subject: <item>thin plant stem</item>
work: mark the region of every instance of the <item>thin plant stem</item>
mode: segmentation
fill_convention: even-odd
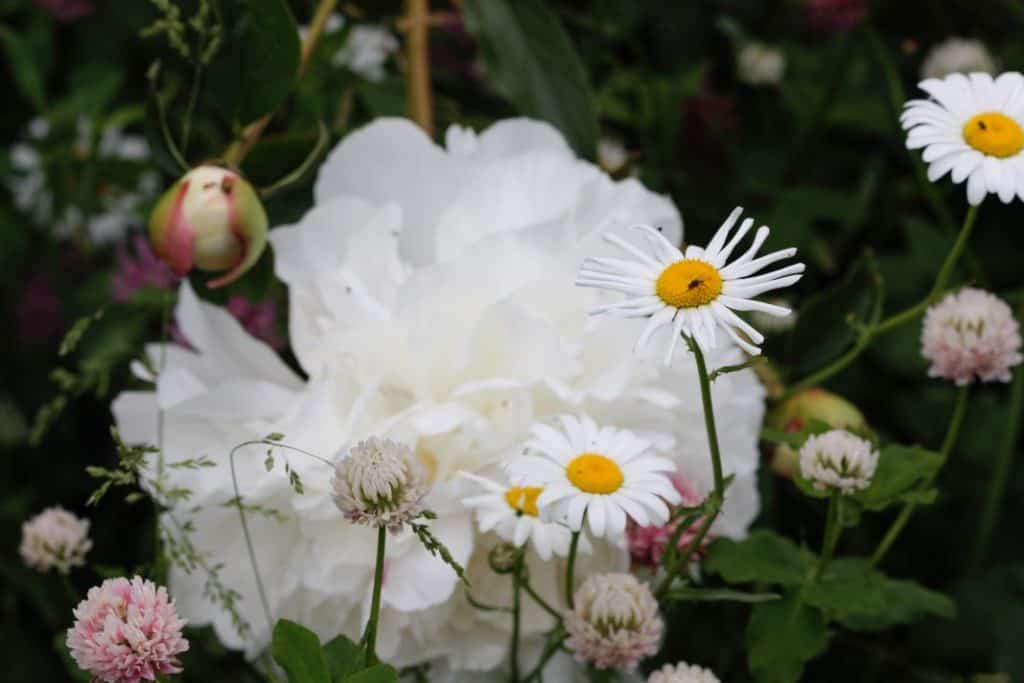
[[[521,610],[521,591],[523,564],[523,556],[521,553],[512,576],[513,599],[512,614],[512,628],[510,648],[510,683],[519,683],[519,653]]]
[[[551,616],[558,620],[561,620],[561,614],[549,603],[535,591],[527,579],[521,582],[522,589],[546,612]]]
[[[376,637],[379,618],[385,554],[385,550],[387,531],[386,527],[382,526],[378,528],[378,537],[374,581],[371,600],[371,609],[369,618],[366,628],[365,640],[366,646],[366,663],[368,667],[378,662],[375,650]]]
[[[409,115],[428,135],[432,135],[434,128],[429,55],[429,11],[428,0],[405,0],[405,12],[404,23],[407,36],[406,40],[408,69],[407,88]]]
[[[582,532],[582,526],[585,522],[585,516],[580,528],[580,530],[572,532],[572,534],[567,561],[565,584],[566,603],[570,609],[574,609],[574,600],[575,584],[574,580],[576,559],[578,548],[579,539]]]
[[[971,206],[967,212],[961,230],[953,247],[944,261],[928,294],[916,304],[877,323],[862,330],[857,342],[852,348],[830,364],[790,386],[780,398],[786,398],[803,389],[820,384],[848,367],[871,343],[876,337],[904,324],[922,315],[931,304],[935,302],[944,291],[956,265],[967,245],[976,221],[979,206]]]
[[[996,458],[983,501],[969,566],[970,573],[977,573],[983,569],[988,557],[991,543],[1000,514],[1010,472],[1012,468],[1013,457],[1020,432],[1021,415],[1024,410],[1024,369],[1017,368],[1011,390],[1011,394],[1008,407],[1008,421],[996,454]]]
[[[815,579],[820,579],[832,558],[842,530],[842,526],[839,519],[839,490],[832,490],[829,500],[822,550],[815,573]]]
[[[535,666],[527,675],[522,683],[531,683],[536,680],[540,680],[543,673],[544,667],[551,658],[555,654],[560,650],[566,637],[564,631],[558,630],[553,635],[551,640],[545,648],[538,662]]]
[[[182,131],[181,154],[187,158],[189,141],[191,133],[192,123],[195,109],[197,104],[202,76],[202,63],[196,60],[189,98],[182,123]]]
[[[968,387],[964,386],[960,389],[943,443],[940,452],[940,468],[948,459],[957,440],[965,413],[969,394]],[[872,565],[877,565],[886,555],[908,522],[917,506],[914,502],[906,502],[903,507],[872,555],[871,561]],[[938,472],[938,468],[928,482],[933,481]]]

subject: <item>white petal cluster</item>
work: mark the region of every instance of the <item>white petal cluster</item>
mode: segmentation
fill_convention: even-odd
[[[386,74],[385,67],[387,60],[391,54],[398,50],[399,44],[397,38],[385,28],[366,25],[357,25],[352,28],[342,49],[334,56],[333,63],[337,66],[344,66],[367,80],[376,82],[383,80]]]
[[[426,492],[426,479],[422,465],[407,446],[390,440],[372,437],[351,448],[346,456],[339,458],[336,463],[333,484],[334,502],[349,521],[375,527],[385,527],[394,532],[400,531],[403,525],[423,512],[422,500]]]
[[[879,455],[870,442],[845,430],[837,429],[820,434],[810,436],[800,450],[800,466],[802,476],[813,484],[817,490],[836,489],[846,496],[868,487],[877,467]]]
[[[690,665],[684,662],[680,662],[674,665],[668,664],[650,674],[647,683],[720,683],[719,678],[708,669],[694,665]]]
[[[577,589],[574,597],[575,607],[565,614],[564,623],[568,636],[566,643],[578,661],[589,663],[601,669],[614,668],[634,670],[641,660],[657,652],[665,626],[658,610],[658,604],[648,586],[629,573],[593,574]]]
[[[243,594],[238,606],[253,628],[252,638],[243,642],[225,611],[204,597],[205,576],[173,570],[168,580],[181,613],[194,624],[211,624],[226,645],[256,654],[269,642],[235,509],[223,505],[234,497],[227,456],[236,444],[279,431],[287,444],[326,457],[373,435],[407,444],[423,467],[430,488],[422,504],[439,515],[430,526],[468,572],[474,594],[510,605],[510,580],[491,571],[486,558],[507,528],[482,530],[464,500],[481,494],[480,486],[455,475],[466,470],[498,480],[504,464],[520,454],[535,424],[552,424],[560,414],[587,414],[597,423],[632,431],[703,490],[710,490],[712,478],[695,365],[686,357],[663,369],[659,354],[634,354],[630,347],[644,322],[585,315],[596,294],[571,285],[583,255],[607,253],[600,236],[638,221],[662,227],[665,237],[679,244],[683,225],[673,204],[632,179],[613,181],[595,165],[579,160],[558,133],[546,124],[521,119],[502,121],[479,133],[452,127],[443,148],[406,120],[384,118],[346,136],[320,168],[311,210],[295,225],[275,228],[270,235],[276,271],[289,288],[289,338],[303,376],[290,369],[268,346],[250,337],[227,311],[200,301],[186,283],[180,290],[176,318],[192,349],[170,346],[157,391],[126,392],[113,405],[121,434],[131,442],[156,443],[158,400],[164,411],[167,462],[205,454],[220,465],[200,472],[171,469],[166,485],[190,489],[193,497],[174,512],[195,525],[194,543],[221,571],[222,582]],[[341,632],[358,640],[365,623],[374,567],[375,529],[346,522],[333,502],[332,467],[284,449],[274,450],[303,481],[304,495],[295,495],[280,467],[265,471],[265,451],[254,448],[236,456],[240,489],[246,504],[283,512],[283,518],[252,514],[249,523],[271,611],[315,629],[326,640]],[[445,681],[445,672],[497,670],[508,659],[510,626],[507,614],[480,612],[468,604],[453,572],[406,530],[388,539],[378,650],[382,659],[400,667],[430,661],[432,680]],[[715,383],[716,415],[731,427],[721,433],[725,472],[735,474],[715,536],[742,536],[759,508],[755,480],[764,393],[751,370],[721,376]],[[564,605],[560,563],[542,561],[533,536],[525,545],[532,584],[554,606]],[[625,570],[630,559],[625,545],[594,538],[591,552],[579,558],[580,574]],[[522,617],[524,648],[541,647],[551,616],[531,606]],[[713,366],[742,362],[743,352],[726,341],[708,357]]]
[[[785,55],[781,49],[754,41],[745,44],[740,50],[737,56],[737,76],[740,81],[752,85],[776,85],[781,81],[785,71],[786,62]]]
[[[933,46],[928,52],[921,66],[921,79],[941,79],[953,73],[969,74],[977,72],[991,74],[996,73],[996,64],[986,45],[979,40],[956,37],[951,37]]]
[[[19,552],[26,565],[41,572],[46,572],[55,569],[62,574],[68,574],[72,568],[84,566],[86,555],[93,546],[89,536],[90,521],[79,518],[58,505],[47,509],[22,524],[22,539]]]

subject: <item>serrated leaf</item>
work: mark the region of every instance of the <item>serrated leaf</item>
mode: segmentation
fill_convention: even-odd
[[[594,99],[586,70],[557,15],[540,0],[467,0],[464,7],[465,26],[477,39],[487,71],[497,90],[515,104],[521,113],[548,121],[564,133],[572,146],[579,154],[591,158],[595,156],[598,128]]]
[[[362,646],[355,643],[343,635],[339,635],[326,644],[322,648],[328,667],[331,682],[338,683],[359,670],[363,665],[365,658],[365,651]]]
[[[746,638],[748,665],[757,683],[789,683],[800,680],[806,662],[823,652],[828,644],[829,634],[824,617],[820,611],[802,602],[797,592],[787,593],[781,600],[756,605],[752,610],[746,631]]]
[[[329,673],[327,661],[321,649],[319,640],[315,633],[296,623],[282,618],[274,627],[272,643],[272,657],[287,673],[289,683],[332,683]]]
[[[740,541],[722,538],[712,544],[702,566],[706,571],[720,575],[730,583],[747,582],[760,582],[783,585],[799,585],[805,581],[813,566],[813,555],[801,549],[788,539],[768,530],[759,530],[752,533],[747,539]]]
[[[929,488],[928,483],[942,464],[942,458],[938,453],[916,446],[910,447],[893,444],[886,446],[881,450],[876,471],[868,488],[856,494],[855,498],[868,510],[881,510],[895,503],[910,501],[919,502],[923,500],[921,494],[927,493]]]

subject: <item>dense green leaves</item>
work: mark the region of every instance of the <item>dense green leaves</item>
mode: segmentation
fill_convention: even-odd
[[[895,503],[911,500],[918,503],[929,501],[928,482],[942,464],[942,458],[938,453],[918,447],[909,447],[893,444],[885,447],[881,450],[877,469],[869,487],[857,495],[858,501],[868,510],[880,510]]]
[[[289,683],[332,683],[326,658],[321,649],[319,640],[313,632],[291,621],[282,619],[275,625],[272,644],[272,654],[274,659],[287,673]]]
[[[242,100],[238,117],[242,123],[247,123],[277,109],[287,96],[299,66],[300,46],[296,24],[286,3],[282,0],[251,0],[243,32],[244,58],[244,69],[240,71]]]
[[[46,105],[46,98],[43,79],[29,45],[20,36],[5,25],[0,25],[0,45],[3,49],[9,70],[14,82],[21,93],[38,110],[43,110]]]
[[[336,683],[396,683],[398,680],[398,675],[395,669],[385,664],[380,663],[359,672],[353,674],[344,679],[336,680]]]
[[[769,530],[758,530],[742,541],[721,538],[712,545],[702,567],[707,571],[720,575],[730,582],[762,582],[784,585],[799,585],[805,580],[812,567],[813,556],[796,546],[792,541]]]
[[[828,643],[829,635],[824,618],[819,611],[803,603],[796,592],[786,594],[781,600],[758,605],[753,608],[746,632],[748,666],[758,683],[789,683],[800,680],[805,663],[824,651]]]
[[[598,129],[593,96],[586,71],[556,15],[540,0],[468,0],[465,4],[465,18],[467,27],[476,37],[489,74],[499,92],[513,102],[522,113],[549,121],[563,132],[578,153],[592,158],[595,154]]]
[[[343,681],[361,668],[365,658],[365,652],[362,646],[358,645],[343,635],[339,635],[324,645],[322,650],[327,663],[331,681]]]

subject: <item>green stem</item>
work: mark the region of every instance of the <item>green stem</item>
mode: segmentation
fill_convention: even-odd
[[[379,616],[383,578],[386,538],[387,532],[386,527],[382,526],[378,530],[378,537],[373,589],[371,600],[371,609],[369,618],[366,628],[365,640],[366,646],[366,666],[371,666],[378,661],[375,650],[376,639]]]
[[[193,117],[198,98],[202,74],[202,63],[198,60],[195,65],[189,98],[182,123],[182,132],[181,153],[187,160],[188,147],[191,131]]]
[[[815,579],[820,579],[832,558],[842,530],[842,526],[839,519],[839,497],[841,493],[837,490],[833,490],[829,499],[828,509],[822,549],[818,565],[815,572]]]
[[[561,614],[549,603],[539,595],[531,585],[528,580],[524,580],[521,584],[522,589],[546,612],[557,620],[561,620]]]
[[[713,471],[714,491],[721,501],[724,497],[724,478],[710,387],[711,385],[704,356],[699,346],[692,337],[684,335],[684,338],[695,358],[699,378],[704,419]]]
[[[512,576],[513,596],[512,619],[512,627],[510,651],[510,683],[519,683],[519,653],[521,610],[521,584],[523,560],[523,555],[521,554]]]
[[[968,385],[960,389],[947,432],[940,451],[940,466],[946,462],[950,455],[958,437],[968,402]],[[872,555],[871,561],[872,565],[877,565],[886,555],[908,522],[917,506],[912,502],[906,502],[903,507]],[[926,482],[931,483],[937,475],[938,468]]]
[[[551,639],[542,654],[537,664],[527,675],[522,683],[531,683],[536,680],[540,680],[543,673],[544,667],[554,654],[558,652],[561,647],[566,637],[565,633],[558,628],[552,635]]]
[[[995,462],[983,502],[969,567],[970,573],[976,573],[983,569],[987,560],[991,543],[1000,514],[1012,465],[1014,452],[1020,433],[1021,416],[1024,411],[1024,369],[1017,368],[1012,386],[1009,403],[1008,422],[998,449]]]
[[[854,347],[828,365],[790,386],[779,399],[786,398],[803,389],[820,384],[848,367],[871,343],[876,337],[920,316],[938,299],[945,289],[946,285],[967,245],[976,221],[979,206],[971,206],[966,214],[961,230],[953,247],[945,259],[928,294],[916,304],[872,326],[867,327],[862,330]]]
[[[566,602],[570,610],[574,608],[574,583],[575,565],[579,539],[582,532],[582,524],[581,525],[581,530],[572,532],[572,534],[567,562],[565,582]],[[583,525],[586,521],[584,517]]]

